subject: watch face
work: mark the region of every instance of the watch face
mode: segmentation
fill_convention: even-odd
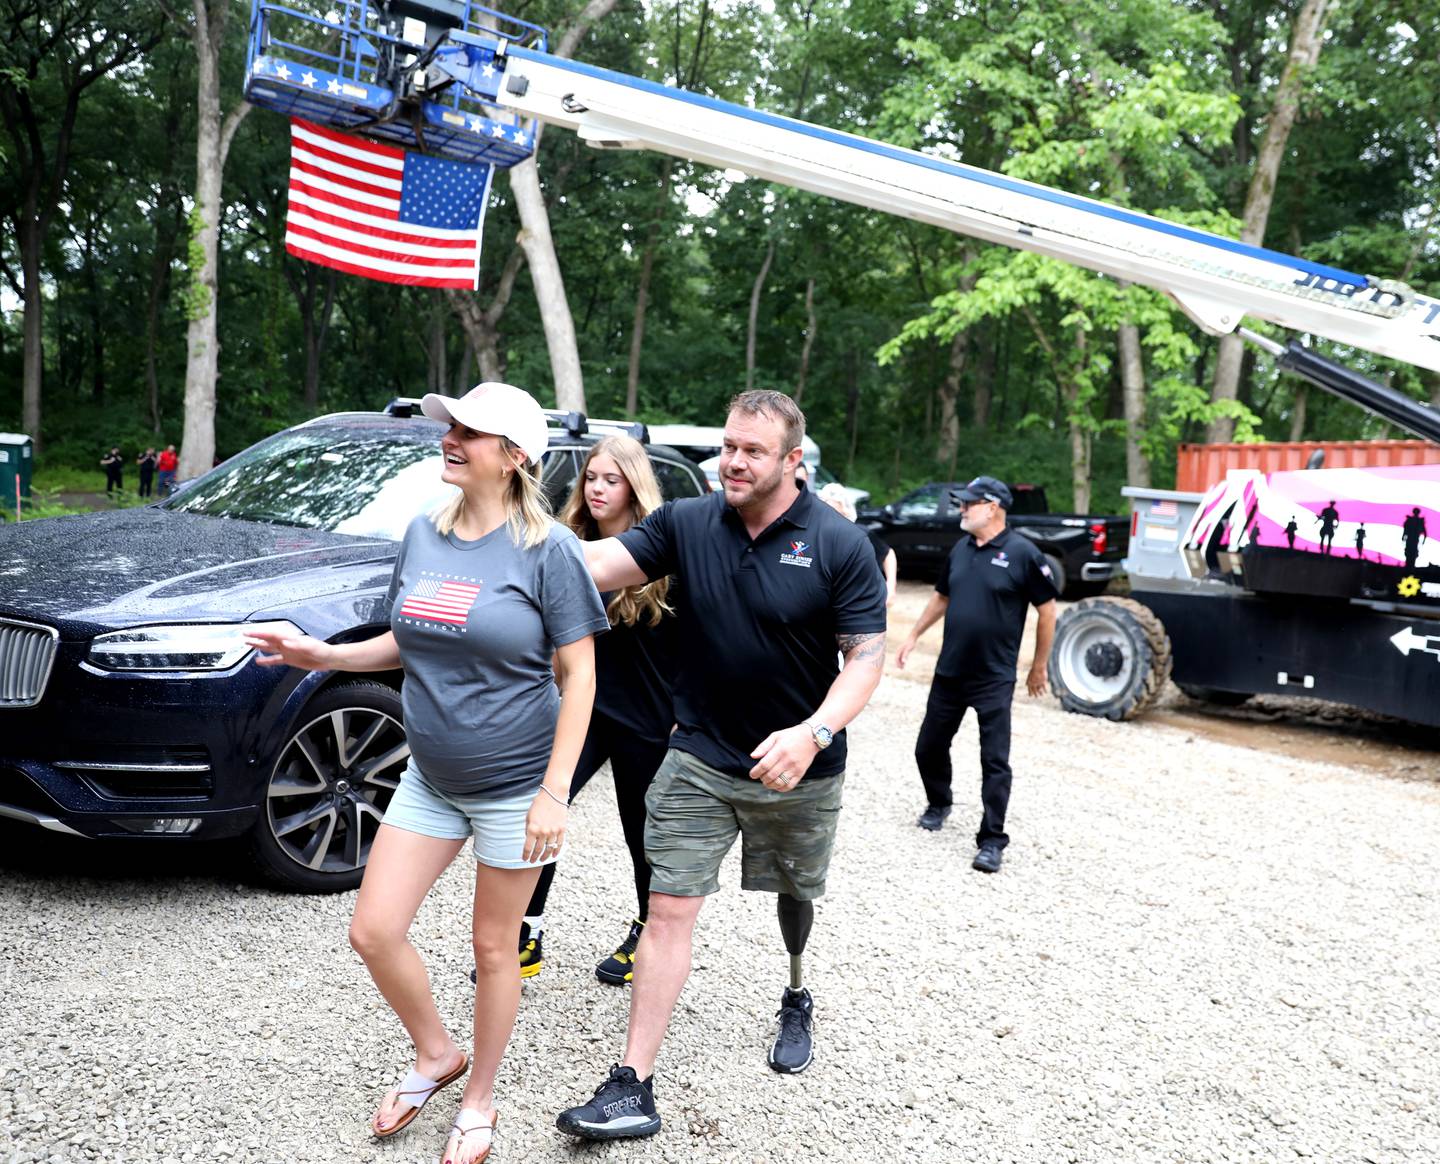
[[[833,733],[828,727],[820,726],[814,729],[814,737],[817,744],[822,749],[829,746],[833,740]]]

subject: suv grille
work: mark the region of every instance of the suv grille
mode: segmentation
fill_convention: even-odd
[[[17,708],[33,706],[38,703],[45,689],[57,649],[58,632],[53,628],[0,619],[0,708]]]

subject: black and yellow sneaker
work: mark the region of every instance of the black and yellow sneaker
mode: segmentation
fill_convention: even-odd
[[[543,930],[535,931],[532,938],[529,924],[522,922],[518,948],[521,979],[537,976],[543,968]],[[473,985],[476,981],[476,971],[472,967],[469,976]]]
[[[523,922],[519,948],[520,975],[522,979],[537,976],[543,968],[543,931],[537,931],[532,938]]]
[[[645,923],[637,919],[632,921],[628,936],[613,953],[597,965],[595,973],[599,980],[608,984],[623,985],[630,983],[633,978],[634,960],[636,951]]]

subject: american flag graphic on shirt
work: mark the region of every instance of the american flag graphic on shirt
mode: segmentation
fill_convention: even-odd
[[[464,625],[481,589],[481,585],[423,578],[418,580],[400,607],[399,614],[403,616],[442,622],[455,625]]]

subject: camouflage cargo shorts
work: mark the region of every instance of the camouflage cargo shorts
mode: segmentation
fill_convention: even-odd
[[[841,807],[844,775],[805,780],[788,792],[774,791],[751,779],[733,777],[711,767],[691,754],[670,749],[646,795],[645,853],[651,868],[651,890],[684,897],[707,896],[719,889],[719,870],[738,833],[742,840],[742,889],[784,893],[803,901],[822,897]]]

